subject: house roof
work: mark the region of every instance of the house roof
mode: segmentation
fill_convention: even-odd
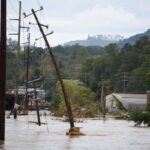
[[[119,93],[111,93],[114,95],[119,96],[123,98],[132,98],[145,99],[147,98],[147,94],[133,94]]]
[[[128,104],[126,103],[130,104],[128,103],[132,104],[130,103],[135,104],[146,104],[147,102],[147,95],[145,94],[132,94],[118,93],[113,93],[109,95],[108,94],[108,98],[109,100],[111,96],[114,95],[118,100],[124,104]]]
[[[147,102],[147,95],[145,94],[131,94],[117,93],[113,93],[111,94],[106,96],[106,107],[108,107],[108,108],[112,106],[112,102],[116,99],[115,98],[117,98],[117,100],[121,102],[122,104],[127,110],[134,107],[135,108],[140,108],[145,109]]]
[[[131,104],[135,104],[142,105],[147,103],[147,95],[145,94],[118,94],[120,93],[116,94],[118,93],[114,94],[116,93],[113,94],[116,95],[117,99],[118,98],[117,95],[118,95],[122,98],[119,99],[124,105]]]

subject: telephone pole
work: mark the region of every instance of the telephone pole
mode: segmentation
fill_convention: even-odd
[[[47,47],[49,51],[49,53],[55,68],[57,76],[60,82],[60,84],[64,98],[68,114],[70,125],[70,127],[69,132],[65,133],[68,135],[84,135],[84,134],[80,132],[80,128],[79,127],[75,127],[74,124],[74,120],[72,111],[71,104],[68,98],[65,88],[63,80],[61,76],[61,75],[58,65],[52,52],[52,50],[49,43],[47,39],[47,35],[54,33],[52,32],[46,35],[44,32],[43,27],[42,29],[42,25],[44,27],[48,27],[40,23],[38,18],[36,14],[36,12],[40,11],[44,9],[43,8],[41,5],[40,9],[39,9],[35,11],[34,9],[30,10],[33,12],[27,15],[28,14],[24,13],[24,16],[27,17],[33,14],[38,26],[40,31],[42,35],[41,39],[42,38],[43,38]]]
[[[128,77],[126,72],[124,72],[123,75],[123,93],[127,92],[126,91],[126,84],[128,80]]]
[[[40,23],[38,19],[34,10],[32,8],[32,12],[34,16],[39,28],[44,39],[46,44],[49,51],[49,53],[51,57],[56,70],[57,75],[60,82],[61,87],[63,92],[66,105],[68,113],[70,124],[71,128],[75,127],[74,126],[74,121],[72,112],[70,100],[69,102],[66,91],[64,85],[63,80],[62,80],[60,72],[58,66],[56,62],[50,46],[48,41],[43,30],[43,28],[42,28]]]
[[[29,67],[30,53],[30,32],[28,35],[28,40],[27,44],[28,42],[27,53],[27,58],[26,71],[26,89],[25,102],[25,112],[23,113],[28,114],[28,105],[29,101],[28,96],[28,88],[29,74]]]
[[[19,12],[18,27],[18,46],[17,50],[16,65],[16,90],[15,103],[19,102],[18,101],[18,86],[19,82],[18,84],[19,78],[19,62],[20,48],[20,35],[21,31],[20,33],[21,29],[21,1],[19,1]],[[16,119],[17,115],[16,116],[16,118],[14,115],[15,120]]]
[[[18,90],[19,82],[19,73],[20,73],[19,69],[20,71],[19,67],[20,59],[19,61],[20,51],[20,42],[21,32],[21,28],[26,28],[28,31],[29,27],[27,27],[21,26],[21,13],[22,3],[23,2],[19,1],[19,17],[16,19],[11,19],[9,20],[18,21],[18,33],[12,33],[8,35],[17,35],[18,37],[17,49],[16,60],[16,86],[15,99],[15,103],[19,102],[18,101],[18,94],[19,88]],[[14,119],[18,118],[17,117],[17,111],[15,107],[14,108]]]
[[[46,36],[45,35],[45,34],[42,27],[41,26],[41,25],[38,19],[34,10],[32,8],[32,12],[34,16],[39,28],[44,39],[46,44],[49,51],[49,53],[51,57],[56,70],[57,75],[60,82],[60,83],[64,97],[68,113],[70,124],[71,128],[74,128],[74,121],[72,111],[71,104],[69,100],[68,99],[66,91],[64,85],[59,69],[53,54],[50,46]]]
[[[6,90],[5,88],[6,84],[6,0],[0,0],[0,140],[5,140],[5,110],[6,94],[5,96]]]
[[[106,107],[105,109],[106,105],[105,103],[106,103],[105,95],[106,97],[105,92],[104,85],[102,83],[101,92],[101,108],[103,115],[103,119],[105,119],[106,115]]]
[[[21,31],[20,33],[21,29],[21,1],[19,1],[19,18],[15,19],[11,19],[9,20],[18,21],[18,33],[12,33],[8,35],[18,35],[17,51],[16,58],[16,85],[15,98],[15,102],[14,103],[17,103],[18,101],[18,88],[19,74],[19,62],[20,48],[20,35]],[[17,117],[17,111],[15,107],[15,104],[14,105],[14,119],[18,118]]]
[[[19,74],[19,62],[20,48],[20,35],[21,31],[20,33],[21,29],[21,1],[19,1],[19,18],[15,19],[11,19],[9,20],[18,21],[18,33],[11,33],[8,35],[17,35],[18,37],[17,47],[16,62],[16,85],[15,98],[15,102],[14,103],[17,103],[18,101],[18,88]],[[15,104],[14,105],[14,119],[18,118],[17,117],[17,111],[15,107]]]

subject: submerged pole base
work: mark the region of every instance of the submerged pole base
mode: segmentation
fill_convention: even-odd
[[[14,114],[14,119],[17,119],[17,109],[14,108],[13,112]]]
[[[18,111],[18,115],[28,115],[28,111],[24,110],[20,110],[22,111]]]
[[[80,127],[73,127],[71,128],[70,128],[68,132],[67,131],[66,135],[75,136],[86,135],[81,132],[80,131]]]

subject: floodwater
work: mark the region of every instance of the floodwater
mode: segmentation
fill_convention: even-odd
[[[66,132],[67,132],[69,128],[69,122],[64,122],[55,118],[51,116],[41,116],[42,122],[48,124],[42,124],[40,127],[34,123],[28,123],[31,121],[37,121],[36,115],[33,113],[27,116],[18,116],[17,120],[13,120],[13,116],[9,119],[6,118],[6,139],[4,143],[0,142],[0,150],[121,150],[150,150],[150,128],[144,127],[134,127],[134,123],[122,120],[118,120],[108,119],[104,122],[103,120],[97,120],[87,119],[82,123],[75,123],[75,126],[82,127],[80,131],[86,134],[85,136],[78,136],[74,137],[66,136]]]

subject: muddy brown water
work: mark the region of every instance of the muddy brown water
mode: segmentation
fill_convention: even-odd
[[[29,116],[18,116],[17,120],[13,119],[12,115],[10,119],[6,119],[6,138],[4,143],[0,142],[0,150],[150,150],[150,128],[144,127],[134,127],[134,123],[123,120],[118,120],[108,119],[104,122],[103,120],[99,120],[85,119],[83,123],[75,123],[75,126],[81,127],[81,132],[85,133],[85,136],[74,137],[66,136],[66,132],[67,132],[69,128],[69,122],[64,122],[58,119],[48,115],[46,117],[43,115],[41,116],[42,122],[48,124],[41,125],[40,127],[34,123],[27,123],[33,120],[33,122],[37,120],[35,113],[31,112]]]

